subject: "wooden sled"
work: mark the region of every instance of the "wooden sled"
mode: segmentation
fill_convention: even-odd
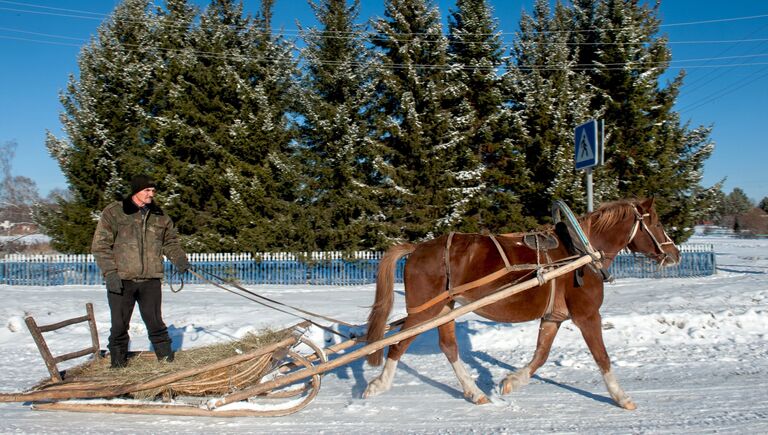
[[[283,339],[251,351],[192,368],[184,368],[181,364],[176,371],[127,381],[109,375],[109,358],[104,358],[99,349],[92,304],[86,306],[87,316],[70,319],[51,325],[38,326],[31,316],[25,320],[51,376],[26,392],[0,394],[0,402],[31,402],[33,409],[90,412],[133,413],[196,416],[281,416],[291,414],[307,406],[317,396],[320,386],[320,374],[314,375],[302,381],[283,384],[284,388],[270,390],[237,402],[243,402],[223,409],[209,409],[206,403],[212,400],[227,400],[229,395],[265,382],[272,382],[301,368],[310,368],[313,360],[326,361],[325,353],[313,343],[302,338],[302,331],[310,324],[303,322],[278,333]],[[89,322],[93,346],[57,357],[52,355],[42,334],[81,322]],[[58,371],[57,363],[90,354],[92,358],[85,363],[64,371]],[[131,355],[130,360],[155,358],[154,352],[139,352]],[[304,356],[294,349],[301,344],[308,346],[313,353]],[[177,353],[177,361],[185,356],[183,350]],[[98,373],[89,377],[86,373]],[[151,398],[143,400],[136,397]]]

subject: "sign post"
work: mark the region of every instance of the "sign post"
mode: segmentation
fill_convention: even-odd
[[[604,124],[602,120],[599,122],[593,119],[576,127],[574,131],[575,143],[575,168],[578,170],[585,170],[586,179],[587,201],[587,208],[588,212],[593,212],[593,193],[592,168],[603,163],[603,159],[604,151],[603,146]]]

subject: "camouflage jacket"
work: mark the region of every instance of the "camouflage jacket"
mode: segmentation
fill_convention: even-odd
[[[163,254],[176,265],[186,257],[171,219],[162,212],[154,203],[150,203],[148,213],[142,213],[129,197],[122,201],[116,201],[105,208],[101,215],[93,238],[91,250],[104,276],[116,271],[123,280],[163,278]]]

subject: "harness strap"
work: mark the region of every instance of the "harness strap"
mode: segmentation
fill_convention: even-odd
[[[444,253],[444,259],[446,274],[446,287],[449,291],[452,287],[451,280],[450,255],[450,250],[452,242],[453,237],[456,232],[450,232],[448,236]]]
[[[533,271],[537,269],[537,266],[532,264],[526,264],[522,265],[514,265],[509,269],[501,269],[497,271],[476,280],[464,284],[447,291],[441,293],[418,306],[414,307],[407,307],[407,314],[413,314],[418,313],[423,311],[442,301],[451,299],[455,296],[466,291],[489,283],[515,271],[521,271],[528,270]]]
[[[447,238],[444,259],[445,257],[446,272],[448,276],[447,283],[447,291],[441,293],[418,306],[414,307],[407,307],[407,313],[412,314],[421,312],[442,301],[451,299],[456,295],[477,287],[490,283],[511,273],[517,271],[536,270],[540,268],[540,264],[527,264],[513,265],[510,263],[506,254],[495,236],[488,235],[496,247],[505,265],[505,267],[478,279],[452,288],[450,273],[450,247],[454,233],[452,231]]]
[[[495,245],[501,257],[505,264],[506,269],[510,269],[511,265],[504,250],[502,248],[500,244],[494,235],[489,235],[489,236],[492,241]]]
[[[554,309],[555,298],[556,292],[556,284],[557,278],[555,278],[550,281],[548,302],[545,308],[544,312],[541,317],[543,317],[551,315]],[[548,252],[544,252],[547,263],[551,263],[551,259]]]
[[[549,295],[548,302],[543,313],[541,317],[545,318],[549,316],[553,313],[554,309],[556,292],[556,279],[552,279],[550,282]]]

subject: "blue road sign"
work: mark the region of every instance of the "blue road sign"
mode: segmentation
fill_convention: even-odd
[[[575,167],[577,170],[582,169],[587,169],[598,165],[600,162],[598,150],[598,136],[597,129],[598,125],[596,120],[592,120],[580,125],[575,128]]]

